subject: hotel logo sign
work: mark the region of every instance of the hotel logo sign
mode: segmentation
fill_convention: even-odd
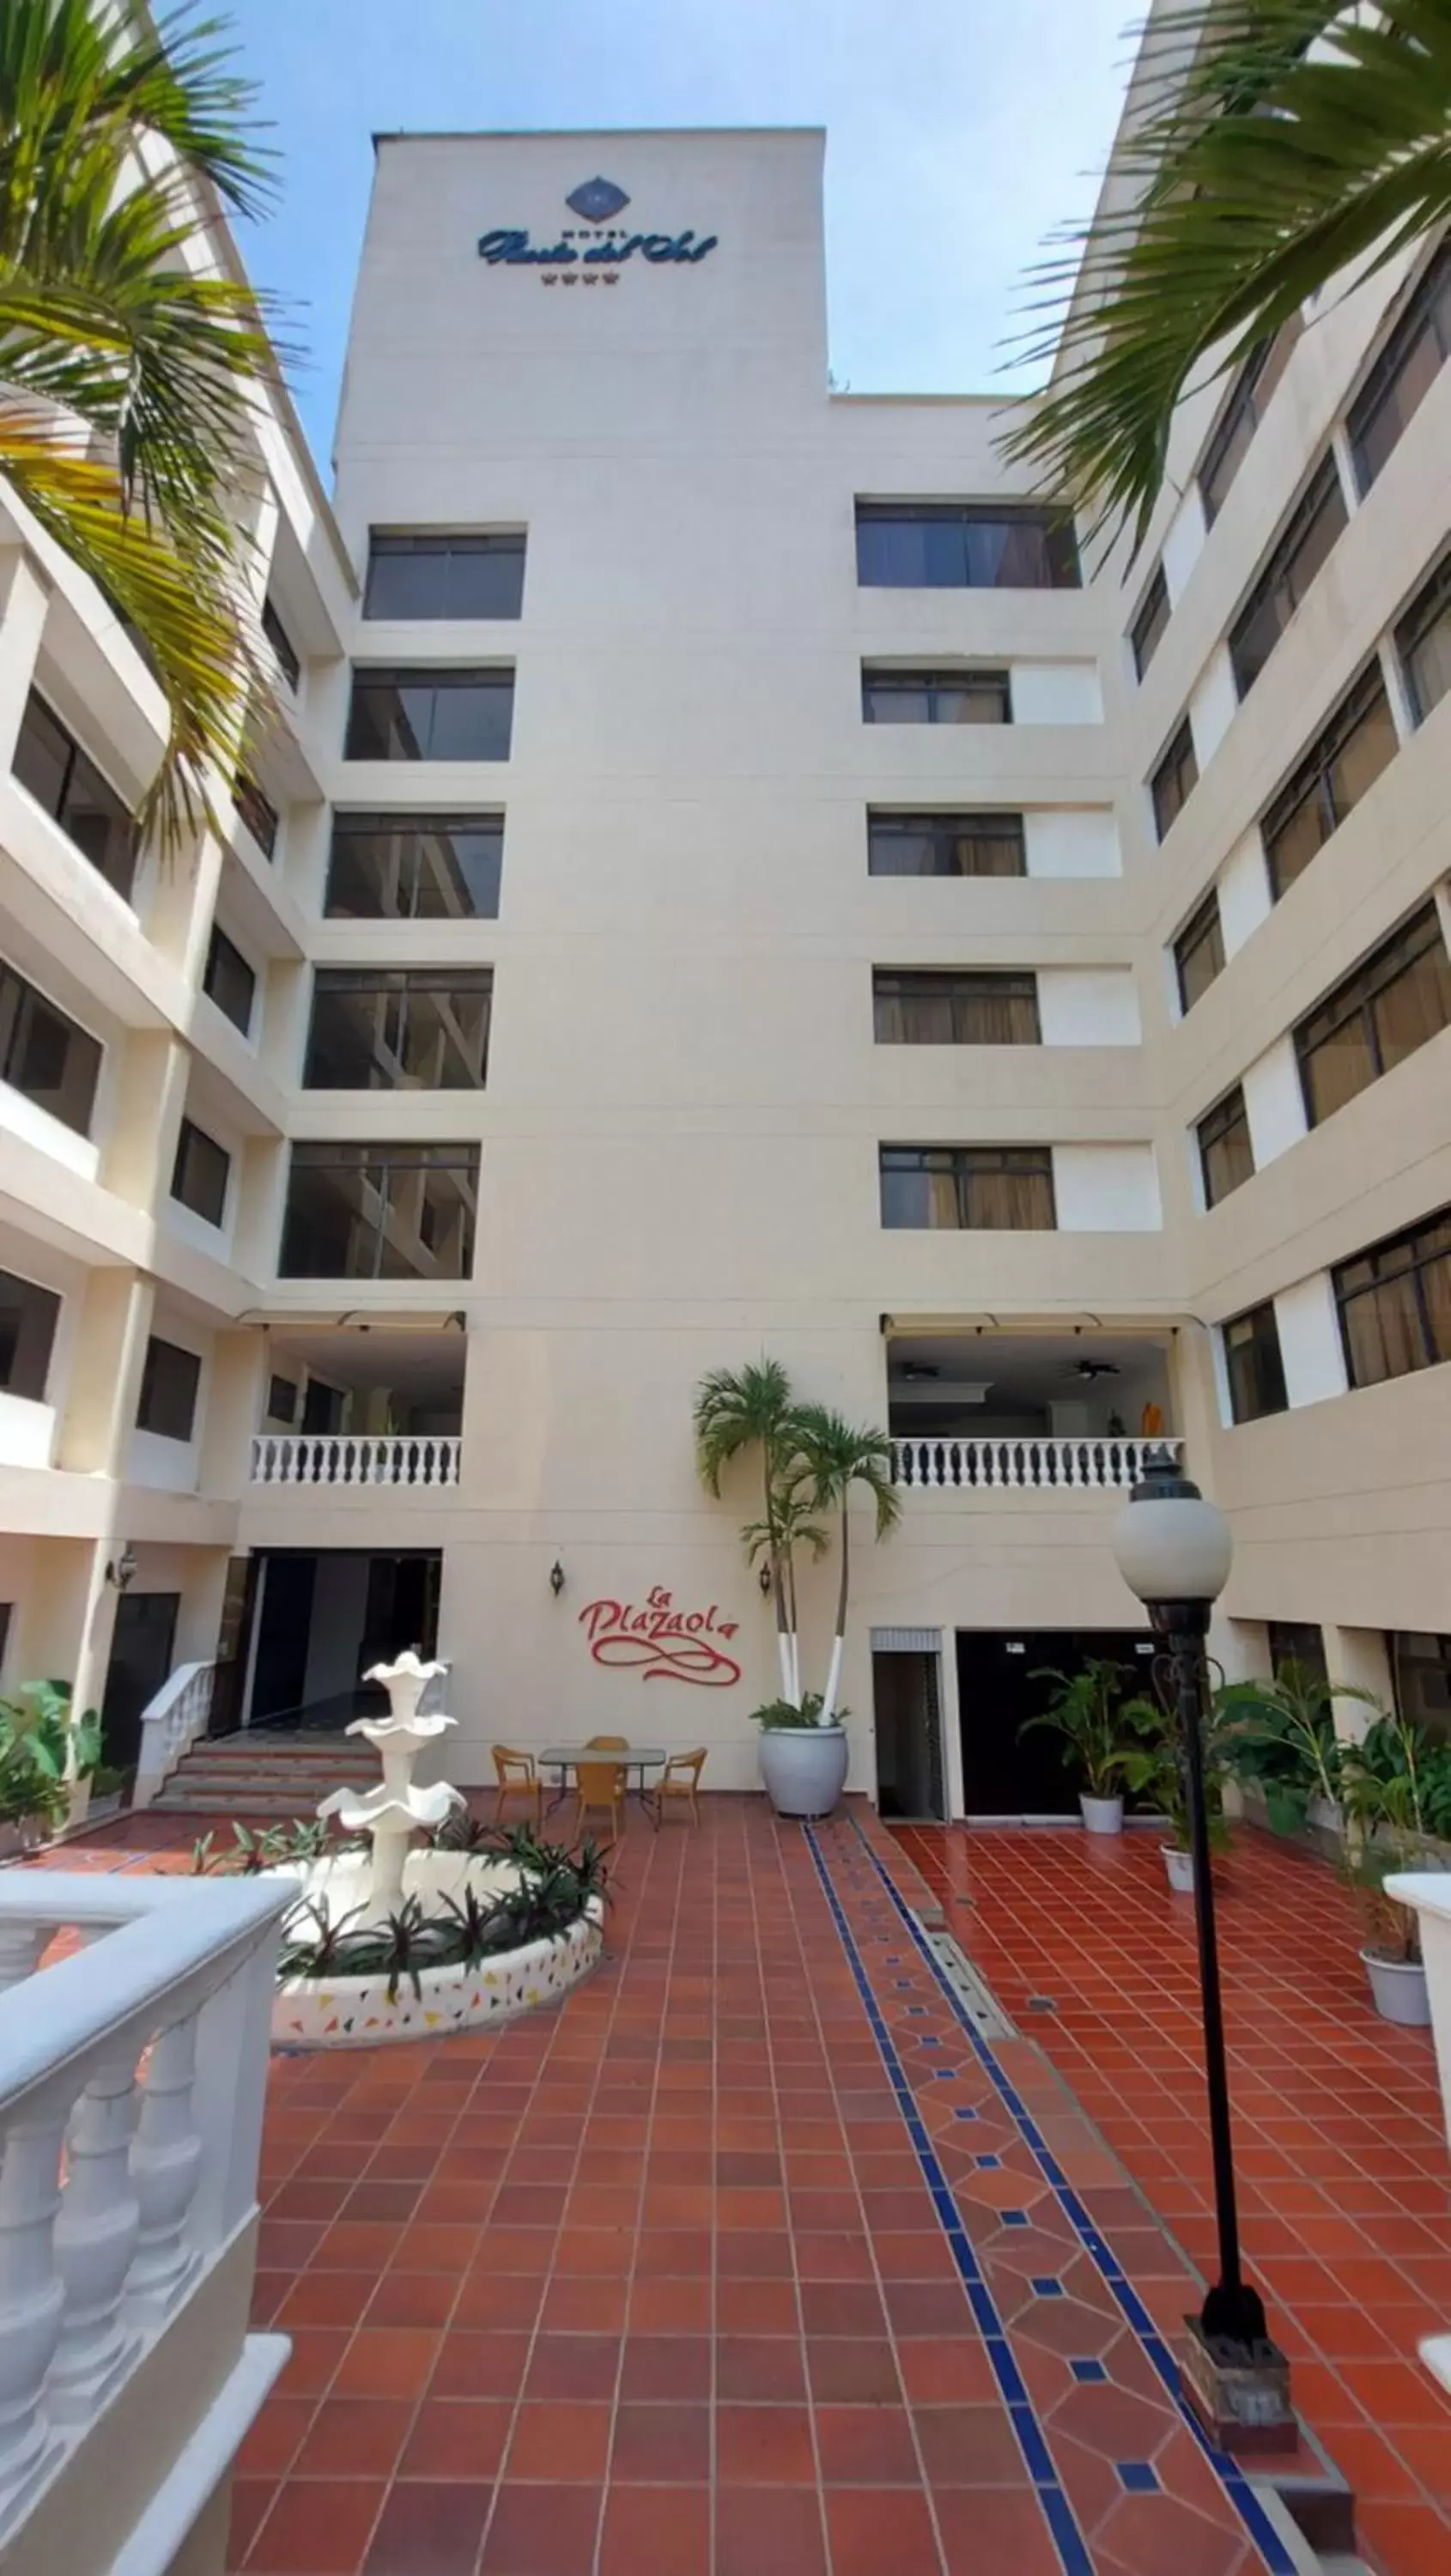
[[[671,1589],[652,1585],[642,1606],[603,1597],[588,1604],[579,1614],[594,1662],[608,1668],[638,1669],[643,1680],[670,1679],[703,1687],[730,1687],[741,1681],[742,1665],[722,1647],[736,1636],[739,1622],[719,1616],[719,1604],[687,1612],[675,1608]]]
[[[545,284],[616,284],[623,268],[637,258],[652,266],[698,265],[718,244],[718,235],[697,236],[692,227],[677,234],[636,231],[616,220],[631,203],[629,195],[614,182],[598,174],[571,191],[564,204],[590,228],[587,232],[567,226],[552,243],[534,244],[527,229],[500,227],[486,231],[478,241],[478,255],[488,266],[535,268]]]

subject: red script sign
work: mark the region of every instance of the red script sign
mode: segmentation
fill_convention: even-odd
[[[742,1668],[716,1641],[733,1639],[739,1622],[718,1617],[718,1605],[688,1613],[675,1609],[671,1590],[659,1585],[651,1587],[643,1607],[610,1599],[594,1600],[579,1613],[579,1623],[585,1627],[593,1659],[604,1667],[638,1667],[644,1680],[669,1678],[701,1687],[729,1687],[740,1681]]]

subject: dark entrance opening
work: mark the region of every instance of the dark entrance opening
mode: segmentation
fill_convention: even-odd
[[[118,1600],[102,1705],[103,1758],[107,1766],[122,1771],[133,1768],[139,1758],[142,1713],[171,1672],[180,1596],[174,1593],[149,1594],[126,1591]]]
[[[945,1815],[939,1660],[936,1651],[875,1651],[872,1656],[878,1812],[884,1817],[942,1820]]]
[[[1050,1820],[1078,1815],[1079,1780],[1061,1758],[1061,1739],[1046,1729],[1019,1734],[1025,1720],[1044,1711],[1053,1694],[1054,1684],[1040,1677],[1046,1668],[1072,1675],[1089,1658],[1116,1660],[1126,1668],[1125,1692],[1149,1691],[1154,1642],[1146,1632],[1085,1630],[1073,1632],[964,1630],[956,1638],[965,1812],[968,1816]]]
[[[441,1561],[438,1550],[377,1554],[364,1551],[269,1551],[262,1555],[258,1576],[257,1639],[247,1723],[251,1726],[328,1729],[347,1725],[355,1716],[380,1712],[385,1698],[376,1685],[363,1685],[360,1675],[374,1663],[391,1660],[411,1645],[428,1659],[436,1648]]]

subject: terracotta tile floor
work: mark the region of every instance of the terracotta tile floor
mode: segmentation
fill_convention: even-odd
[[[1354,1912],[1329,1870],[1253,1832],[1241,1832],[1217,1876],[1244,2241],[1280,2339],[1293,2357],[1297,2403],[1357,2491],[1362,2539],[1393,2576],[1446,2576],[1451,2569],[1451,2405],[1416,2359],[1418,2337],[1451,2321],[1451,2180],[1430,2035],[1393,2030],[1369,2009]],[[942,1901],[949,1923],[1010,2015],[1036,2038],[1151,2204],[1200,2267],[1212,2266],[1214,2238],[1202,2090],[1192,1903],[1167,1896],[1155,1838],[1135,1835],[1101,1846],[1076,1833],[902,1828],[897,1839]]]

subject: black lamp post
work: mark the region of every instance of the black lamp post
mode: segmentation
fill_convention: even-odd
[[[1293,2422],[1288,2403],[1288,2363],[1269,2340],[1263,2300],[1243,2275],[1240,2251],[1202,1737],[1208,1678],[1204,1645],[1212,1607],[1228,1576],[1233,1548],[1227,1521],[1164,1450],[1146,1459],[1144,1474],[1115,1525],[1112,1546],[1121,1576],[1143,1602],[1169,1663],[1188,1808],[1220,2271],[1191,2327],[1186,2389],[1219,2439],[1280,2441]]]

